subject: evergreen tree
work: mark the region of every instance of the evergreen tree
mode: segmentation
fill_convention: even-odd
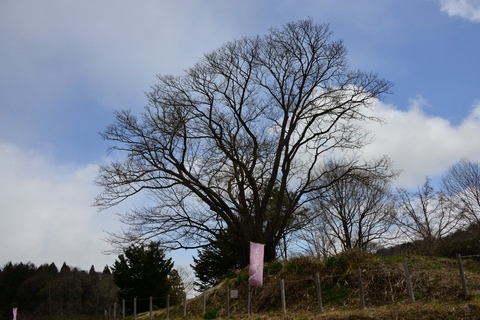
[[[172,269],[170,273],[169,278],[170,286],[171,286],[169,294],[170,294],[170,304],[174,304],[178,303],[184,299],[185,293],[185,287],[183,281],[180,276],[179,272],[175,269]]]
[[[35,275],[36,267],[31,263],[25,263],[14,264],[11,261],[4,266],[0,275],[0,319],[11,317],[11,308],[17,306],[23,309],[25,301],[23,299],[18,301],[18,292],[22,283],[31,277]]]
[[[242,264],[241,260],[235,252],[229,249],[230,248],[229,244],[224,241],[216,241],[206,248],[202,250],[198,250],[198,258],[193,257],[194,264],[190,266],[193,268],[195,275],[198,280],[194,282],[197,291],[203,291],[218,284],[224,277],[227,274],[236,269],[240,269]],[[231,237],[229,241],[233,241]]]
[[[211,244],[202,250],[197,251],[198,258],[193,257],[194,264],[191,266],[198,281],[194,282],[195,289],[199,291],[203,291],[218,284],[224,277],[233,271],[244,267],[241,259],[236,252],[230,249],[239,243],[238,242],[235,233],[227,228],[219,232],[216,241],[212,241]],[[285,211],[289,204],[290,199],[295,197],[294,193],[285,191],[284,197],[280,197],[280,191],[278,187],[275,187],[269,200],[266,214],[269,222],[273,219],[275,208],[280,200],[282,201],[282,210]],[[272,243],[272,239],[267,239],[265,246],[265,253],[264,260],[271,261],[275,255],[275,249]],[[286,220],[285,235],[289,234],[299,228],[297,220],[292,218]],[[299,207],[296,211],[296,217],[302,216],[306,213],[306,209]],[[286,246],[283,249],[284,256],[286,256]],[[259,192],[263,194],[263,189]]]
[[[111,273],[111,271],[109,267],[108,266],[107,264],[104,268],[102,273],[105,274],[106,274],[110,275]]]
[[[60,273],[67,273],[71,271],[69,266],[65,263],[67,262],[64,262],[60,270]]]
[[[89,275],[96,275],[96,273],[94,265],[92,265],[89,272]]]
[[[170,284],[168,277],[173,267],[172,258],[166,259],[165,250],[161,248],[159,242],[151,242],[147,245],[142,245],[138,246],[132,245],[127,248],[124,253],[119,255],[112,268],[113,279],[115,283],[119,288],[118,299],[132,300],[137,297],[137,312],[147,311],[149,308],[149,303],[148,298],[151,296],[157,298],[165,298],[170,289]],[[162,299],[162,303],[158,306],[163,308],[165,299]]]

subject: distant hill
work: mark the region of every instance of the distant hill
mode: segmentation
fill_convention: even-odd
[[[376,253],[382,255],[390,255],[413,254],[455,258],[459,254],[463,256],[471,256],[480,255],[480,224],[474,224],[463,230],[459,230],[433,243],[424,241],[418,241],[410,242],[387,248],[381,249]]]

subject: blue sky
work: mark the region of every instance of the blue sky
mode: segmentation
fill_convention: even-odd
[[[93,263],[98,271],[117,257],[101,254],[110,247],[102,240],[106,235],[103,230],[115,231],[122,227],[115,219],[114,212],[124,212],[132,202],[100,213],[90,205],[99,190],[93,184],[98,165],[107,162],[106,143],[98,136],[113,119],[113,111],[119,109],[141,110],[147,101],[144,95],[156,81],[156,74],[180,74],[202,56],[232,39],[266,33],[270,27],[310,17],[319,23],[329,23],[335,39],[343,39],[352,68],[374,72],[394,83],[393,93],[377,104],[377,111],[387,121],[383,126],[371,125],[370,129],[377,139],[364,151],[370,156],[390,155],[397,169],[404,170],[396,185],[410,188],[422,183],[426,175],[436,178],[462,156],[480,162],[480,0],[327,0],[317,1],[258,0],[228,1],[224,0],[140,1],[0,0],[0,266],[9,261],[40,264],[54,262],[59,266],[65,261],[72,266],[88,269]],[[172,255],[178,265],[189,264],[189,253],[182,252]]]

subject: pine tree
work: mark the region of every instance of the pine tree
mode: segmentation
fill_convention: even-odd
[[[185,287],[183,281],[180,276],[180,275],[176,269],[172,269],[170,273],[169,278],[170,286],[171,286],[169,294],[170,294],[170,304],[174,304],[178,303],[184,299],[185,293]]]
[[[161,307],[165,306],[165,298],[170,290],[170,284],[168,277],[173,267],[172,258],[166,259],[165,250],[161,248],[159,242],[151,242],[147,245],[142,245],[138,246],[132,245],[127,248],[124,253],[119,255],[112,268],[113,277],[115,283],[120,289],[118,295],[119,300],[132,300],[137,297],[137,312],[147,311],[149,307],[148,297],[163,298],[158,306]]]

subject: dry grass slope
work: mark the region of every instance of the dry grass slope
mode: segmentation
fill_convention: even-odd
[[[469,292],[468,300],[464,297],[456,259],[416,256],[412,255],[384,257],[369,255],[359,251],[349,251],[323,262],[308,258],[298,258],[283,262],[274,262],[264,267],[264,286],[260,288],[252,288],[252,316],[247,316],[248,276],[247,271],[243,270],[206,293],[206,310],[209,316],[219,319],[397,319],[480,319],[480,260],[476,257],[466,257],[462,258]],[[183,318],[183,306],[176,306],[170,309],[170,319],[202,319],[203,299],[201,295],[188,301],[187,308],[187,317]],[[415,300],[411,302],[406,282],[404,261],[409,267]],[[230,316],[226,316],[226,289],[239,291],[239,299],[230,299]],[[315,273],[320,275],[321,282],[323,312],[319,310]],[[361,308],[358,273],[359,268],[361,271],[366,309]],[[281,278],[285,281],[286,313],[282,311],[280,284]],[[165,309],[156,312],[154,319],[166,319]],[[148,318],[149,314],[144,314],[143,318]]]

